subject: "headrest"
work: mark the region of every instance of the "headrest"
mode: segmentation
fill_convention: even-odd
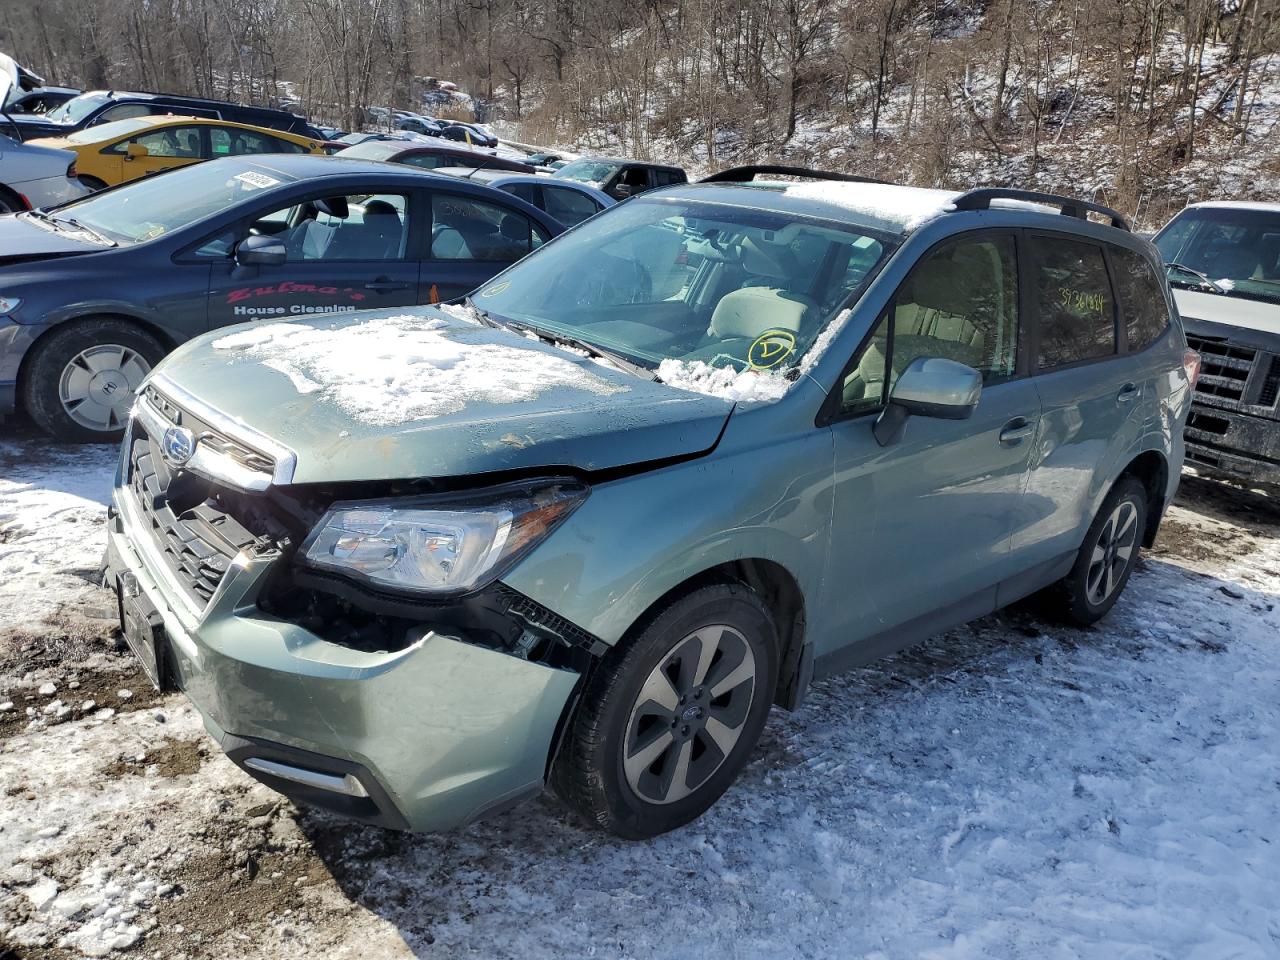
[[[380,200],[372,200],[365,204],[365,218],[385,216],[398,218],[398,212],[392,204],[386,201]]]
[[[505,239],[521,243],[529,242],[530,230],[529,223],[524,218],[511,214],[503,216],[500,226],[500,233]]]
[[[320,212],[337,219],[346,219],[350,213],[346,196],[337,196],[315,200],[315,206]]]
[[[809,305],[806,301],[782,290],[758,286],[738,289],[727,294],[719,301],[711,319],[709,335],[721,339],[744,338],[753,340],[768,330],[775,329],[798,331]]]

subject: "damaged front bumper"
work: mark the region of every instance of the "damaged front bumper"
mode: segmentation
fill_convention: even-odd
[[[541,790],[561,727],[572,705],[581,673],[471,642],[464,628],[423,626],[412,630],[397,650],[370,652],[330,641],[298,625],[264,612],[257,602],[275,558],[238,556],[203,610],[196,611],[167,566],[130,493],[118,477],[108,531],[108,583],[123,584],[122,596],[153,619],[160,679],[182,689],[202,715],[207,730],[242,769],[287,796],[367,822],[420,831],[448,830],[512,804]]]

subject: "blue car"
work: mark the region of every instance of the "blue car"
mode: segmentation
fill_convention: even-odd
[[[0,417],[22,407],[40,427],[62,441],[118,440],[136,387],[167,351],[196,335],[226,324],[432,303],[459,298],[562,231],[560,223],[535,206],[491,188],[398,165],[303,155],[223,158],[115,188],[51,210],[0,217]]]
[[[587,184],[554,179],[536,174],[526,174],[480,168],[456,167],[439,167],[437,172],[484,184],[522,199],[545,211],[567,228],[575,225],[618,202],[614,198]]]

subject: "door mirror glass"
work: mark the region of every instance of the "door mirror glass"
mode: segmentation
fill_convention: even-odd
[[[943,419],[958,420],[969,419],[979,402],[982,386],[982,375],[972,367],[957,361],[935,357],[917,357],[903,370],[891,392],[888,405],[874,425],[875,438],[883,447],[897,442],[901,437],[907,419],[912,415]]]
[[[272,236],[255,236],[248,237],[239,244],[236,251],[236,262],[243,266],[276,266],[284,264],[287,258],[287,248],[279,238]]]

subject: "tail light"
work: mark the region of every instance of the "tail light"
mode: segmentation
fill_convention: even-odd
[[[66,175],[68,179],[77,179],[77,173],[76,162],[74,159],[69,165],[66,171]]]
[[[1195,350],[1188,348],[1183,352],[1182,364],[1190,385],[1194,391],[1201,373],[1202,361],[1201,355]]]

